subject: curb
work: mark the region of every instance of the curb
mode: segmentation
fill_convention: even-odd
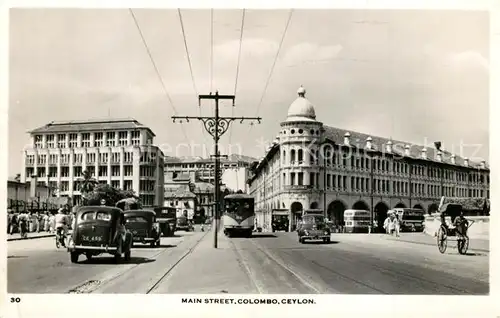
[[[56,235],[54,234],[50,234],[34,236],[29,236],[29,233],[27,238],[16,237],[18,238],[8,238],[7,241],[12,241],[25,240],[34,239],[43,238],[52,237]]]

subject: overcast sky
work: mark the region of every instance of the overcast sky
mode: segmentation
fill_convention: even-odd
[[[307,90],[307,97],[316,107],[317,119],[328,125],[421,144],[441,139],[446,149],[458,148],[461,143],[465,144],[463,156],[488,159],[489,130],[488,126],[489,74],[488,67],[489,18],[487,12],[457,11],[294,10],[269,86],[257,115],[257,109],[289,16],[288,10],[246,10],[234,116],[263,116],[263,124],[253,127],[236,121],[220,142],[240,144],[245,155],[259,157],[264,153],[259,138],[270,141],[278,134],[280,121],[285,120],[288,107],[295,100],[297,88],[302,84]],[[178,115],[212,115],[215,107],[209,102],[204,102],[200,110],[191,77],[177,10],[134,9],[135,15],[173,103],[173,108],[158,79],[130,12],[126,9],[13,9],[10,16],[9,172],[9,176],[20,172],[23,146],[30,141],[28,131],[54,120],[75,120],[112,117],[133,117],[157,133],[155,143],[162,144],[166,155],[177,155],[169,149],[180,143],[213,144],[197,122],[174,124],[169,117]],[[223,94],[234,94],[240,34],[242,10],[214,10],[213,87]],[[181,10],[197,93],[208,94],[210,90],[210,10]],[[229,103],[222,103],[221,115],[230,116],[232,111]],[[193,153],[182,147],[178,155],[200,155],[199,146]]]

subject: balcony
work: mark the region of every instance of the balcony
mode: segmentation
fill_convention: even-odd
[[[306,190],[313,189],[313,186],[311,185],[286,185],[284,186],[285,190]]]

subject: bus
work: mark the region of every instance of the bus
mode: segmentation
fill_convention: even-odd
[[[272,209],[272,220],[271,224],[272,232],[279,231],[283,231],[288,232],[289,226],[289,213],[288,209]]]
[[[224,234],[230,237],[234,235],[240,234],[246,237],[251,237],[254,227],[255,218],[254,197],[246,194],[233,194],[229,195],[226,195],[223,200],[223,218]]]
[[[396,208],[389,211],[388,213],[397,213],[399,217],[400,221],[400,228],[401,232],[422,232],[424,228],[425,214],[424,210],[420,209],[406,208]]]
[[[176,230],[177,217],[176,214],[176,207],[169,207],[165,206],[163,207],[154,207],[153,210],[156,214],[157,221],[159,224],[161,233],[165,236],[173,236]]]
[[[345,232],[350,233],[368,233],[369,231],[371,219],[370,218],[370,212],[366,210],[345,210],[344,212]]]

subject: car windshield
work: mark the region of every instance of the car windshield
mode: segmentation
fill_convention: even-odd
[[[324,223],[324,217],[322,216],[306,216],[303,218],[303,222],[306,224],[315,224]]]
[[[82,214],[81,219],[86,221],[93,220],[100,220],[107,221],[111,220],[111,215],[109,212],[101,211],[89,211]]]
[[[126,217],[126,223],[147,223],[147,219],[145,217],[139,216],[128,216],[130,217]]]

